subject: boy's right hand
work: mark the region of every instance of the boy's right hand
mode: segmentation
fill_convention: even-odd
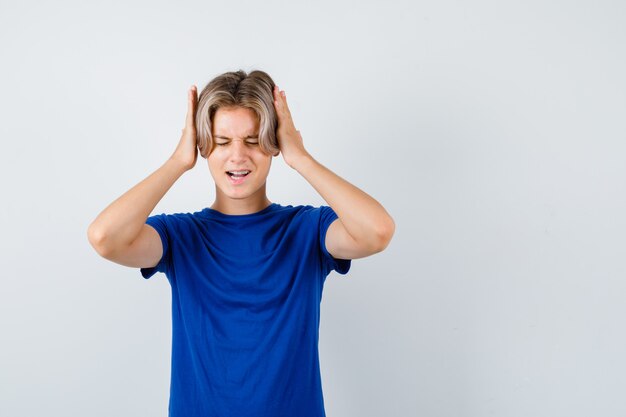
[[[185,122],[185,126],[182,130],[182,135],[177,147],[170,159],[174,160],[181,164],[185,170],[189,170],[193,168],[197,160],[198,151],[197,144],[197,140],[195,124],[195,115],[198,97],[197,96],[197,89],[195,85],[193,85],[188,91],[188,95],[187,99],[188,103],[188,109]]]

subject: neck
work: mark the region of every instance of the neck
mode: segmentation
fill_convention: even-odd
[[[212,209],[228,215],[239,215],[252,214],[260,211],[272,204],[272,203],[264,193],[258,197],[251,196],[247,198],[237,199],[221,195],[218,190],[214,203],[209,207]]]

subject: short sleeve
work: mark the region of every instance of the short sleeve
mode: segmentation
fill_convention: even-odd
[[[339,259],[335,258],[327,251],[325,241],[327,231],[331,223],[339,217],[330,206],[321,206],[320,209],[319,236],[319,242],[327,273],[333,270],[337,271],[340,274],[345,274],[349,271],[351,264],[351,259]]]
[[[140,272],[145,279],[152,277],[157,272],[161,272],[166,273],[170,257],[170,246],[171,248],[167,224],[167,214],[160,214],[158,215],[154,215],[147,218],[146,223],[154,228],[160,236],[163,248],[163,253],[161,258],[156,266],[147,268],[140,268]]]

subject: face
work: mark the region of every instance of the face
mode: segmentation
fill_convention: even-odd
[[[232,207],[242,203],[246,205],[262,204],[267,201],[266,192],[266,181],[271,164],[272,156],[264,153],[261,149],[259,143],[259,128],[260,124],[255,112],[250,109],[241,107],[219,108],[214,115],[212,129],[214,146],[207,158],[209,168],[216,185],[216,201],[219,206],[226,207]],[[234,171],[250,171],[247,175],[243,176],[228,174]]]

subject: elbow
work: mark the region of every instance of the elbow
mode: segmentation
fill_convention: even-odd
[[[376,236],[377,236],[375,248],[375,252],[381,252],[386,249],[389,244],[390,243],[395,232],[395,222],[389,215],[385,222],[380,225],[377,229]]]
[[[105,234],[100,230],[96,228],[91,224],[87,231],[87,237],[89,242],[96,252],[102,257],[106,257],[108,251],[107,250],[105,244]]]

